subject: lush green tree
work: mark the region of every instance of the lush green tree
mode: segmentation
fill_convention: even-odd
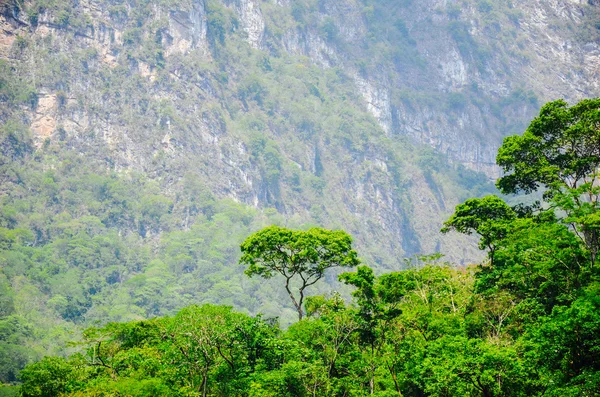
[[[393,326],[393,320],[400,312],[398,307],[403,297],[404,289],[382,287],[376,278],[372,269],[366,266],[359,266],[356,272],[349,272],[339,275],[339,280],[357,288],[353,293],[358,306],[357,317],[358,323],[359,343],[365,376],[368,381],[369,392],[373,394],[375,387],[375,378],[378,367],[382,364],[381,356],[388,340],[388,335]],[[397,284],[389,281],[387,284]],[[392,376],[396,375],[392,371]]]
[[[600,224],[598,215],[600,191],[598,180],[600,165],[600,98],[584,100],[571,107],[563,100],[552,101],[543,106],[538,117],[533,120],[523,135],[507,136],[498,151],[497,162],[502,168],[505,174],[497,181],[497,185],[503,193],[530,193],[543,187],[545,198],[554,206],[566,212],[565,221],[573,225],[590,251],[591,260],[593,266],[600,246]]]
[[[467,338],[460,336],[445,335],[429,343],[427,355],[422,366],[426,395],[476,395],[484,397],[501,396],[529,396],[533,394],[526,386],[529,374],[526,364],[521,360],[515,347],[511,344],[476,338]]]
[[[508,233],[511,222],[516,218],[515,211],[510,207],[501,199],[493,195],[480,198],[473,198],[468,200],[464,203],[457,206],[453,215],[444,223],[444,227],[441,230],[443,234],[453,230],[466,234],[478,233],[481,237],[480,242],[480,249],[487,249],[491,260],[493,262],[497,245]]]
[[[340,230],[333,231],[319,228],[313,228],[305,231],[288,229],[276,226],[270,226],[251,235],[241,244],[242,256],[239,262],[247,266],[246,275],[251,276],[257,275],[268,279],[279,273],[285,280],[285,287],[298,313],[299,320],[304,316],[303,306],[305,295],[305,289],[320,280],[328,269],[336,267],[353,267],[359,264],[357,254],[351,247],[352,239],[348,234]],[[294,283],[297,283],[297,295],[292,291]]]
[[[538,117],[533,120],[523,135],[515,135],[507,137],[498,151],[497,161],[506,174],[498,180],[498,188],[507,193],[516,193],[521,191],[527,193],[537,190],[541,186],[552,190],[548,193],[553,195],[552,189],[563,187],[575,188],[594,179],[600,163],[600,98],[582,101],[571,107],[563,100],[554,101],[543,106]]]
[[[164,350],[166,362],[174,361],[181,364],[172,375],[184,386],[199,392],[202,396],[211,395],[227,396],[243,395],[249,386],[249,375],[263,367],[273,366],[279,359],[271,353],[272,340],[277,336],[278,329],[274,325],[264,321],[261,317],[252,317],[232,311],[230,307],[204,305],[200,306],[191,306],[180,311],[165,327],[163,337],[168,339],[170,345]]]
[[[492,259],[491,264],[480,266],[476,274],[475,293],[466,313],[465,329],[470,337],[489,338],[502,341],[507,346],[493,355],[505,362],[503,372],[517,371],[513,378],[529,379],[510,386],[510,395],[541,393],[554,396],[595,395],[599,383],[595,380],[598,372],[597,347],[597,319],[594,314],[597,303],[598,274],[594,264],[598,252],[600,223],[598,172],[600,164],[600,99],[582,101],[570,108],[563,100],[546,104],[522,136],[507,137],[498,153],[497,161],[506,174],[496,183],[503,193],[529,193],[542,189],[545,203],[527,208],[523,206],[511,208],[496,197],[492,207],[501,209],[499,217],[493,212],[477,212],[480,204],[489,199],[472,199],[457,207],[457,211],[446,223],[443,231],[454,229],[467,234],[474,231],[482,235],[481,245],[490,249]],[[517,361],[521,356],[527,366],[513,366],[509,361]],[[507,392],[493,387],[484,393],[498,394]],[[512,348],[513,359],[503,360]]]
[[[410,391],[416,394],[424,393],[423,374],[420,368],[426,355],[428,344],[443,336],[461,334],[461,318],[464,313],[471,286],[469,275],[454,271],[444,264],[431,264],[438,256],[422,256],[417,259],[422,264],[421,268],[413,267],[401,272],[394,272],[375,277],[373,270],[365,266],[358,267],[357,271],[340,275],[340,280],[357,288],[353,293],[357,306],[356,310],[357,324],[357,350],[360,354],[360,359],[354,362],[354,373],[369,393],[388,391],[392,395],[401,396]]]
[[[359,321],[353,310],[346,307],[345,303],[338,293],[328,298],[321,296],[307,298],[306,308],[311,317],[304,321],[299,322],[291,326],[285,336],[300,344],[301,347],[308,348],[302,355],[296,358],[297,361],[308,361],[309,366],[304,366],[300,363],[296,364],[306,375],[301,381],[307,395],[342,395],[350,393],[352,388],[348,383],[346,377],[351,370],[351,359],[356,353],[356,336],[360,326]]]

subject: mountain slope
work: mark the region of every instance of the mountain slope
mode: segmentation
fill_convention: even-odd
[[[516,3],[480,1],[256,1],[87,1],[41,0],[0,3],[0,95],[1,267],[0,285],[6,292],[1,316],[11,338],[1,340],[24,362],[55,346],[80,324],[140,318],[169,313],[193,302],[228,303],[246,311],[294,317],[279,285],[248,281],[237,264],[239,242],[249,233],[273,222],[297,228],[312,225],[344,229],[354,236],[360,256],[377,269],[401,269],[406,255],[439,251],[458,264],[481,259],[472,241],[457,235],[440,236],[440,224],[460,201],[492,190],[489,178],[498,175],[493,160],[502,136],[521,131],[543,101],[561,96],[572,100],[598,94],[598,56],[597,5],[570,1]],[[339,287],[333,275],[315,293]],[[56,331],[50,336],[40,331],[49,327]],[[14,380],[15,371],[1,379]]]

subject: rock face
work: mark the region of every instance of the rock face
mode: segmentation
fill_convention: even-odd
[[[306,39],[311,34],[300,30],[295,37],[287,37],[285,42],[306,43],[302,45],[285,45],[294,52],[300,49],[317,64],[327,67],[342,67],[351,74],[369,112],[377,118],[385,133],[407,135],[418,141],[432,146],[450,159],[494,178],[500,175],[495,163],[495,154],[503,136],[521,131],[527,121],[536,114],[538,106],[547,101],[560,98],[573,102],[600,94],[599,56],[600,48],[598,41],[577,38],[575,32],[589,28],[582,21],[594,17],[598,11],[584,1],[566,0],[508,3],[504,8],[485,2],[466,2],[460,6],[450,1],[426,0],[398,2],[407,5],[396,7],[394,16],[402,22],[402,28],[415,42],[416,51],[412,54],[421,57],[427,62],[393,70],[387,65],[379,65],[365,77],[353,72],[357,59],[346,49],[360,46],[366,32],[364,12],[360,3],[324,1],[323,14],[336,22],[338,41],[344,44],[333,46]],[[444,108],[438,103],[411,103],[407,107],[406,87],[432,96],[471,95],[474,88],[477,96],[503,102],[502,117],[490,115],[490,109],[476,104],[458,102],[455,109]],[[535,95],[536,102],[509,103],[501,100],[523,90],[531,90]],[[500,118],[510,118],[519,125],[507,123]],[[485,59],[477,55],[477,51],[484,51]]]
[[[154,178],[164,191],[177,196],[174,185],[190,172],[216,195],[261,208],[274,208],[286,219],[297,218],[331,227],[343,227],[355,235],[368,257],[382,266],[399,266],[401,255],[441,250],[453,260],[465,263],[479,258],[475,248],[454,236],[439,236],[440,223],[482,178],[457,176],[466,173],[459,165],[496,177],[495,154],[503,136],[521,132],[545,101],[562,97],[572,102],[600,94],[600,34],[588,29],[597,9],[583,1],[565,0],[514,2],[424,0],[376,1],[366,8],[362,1],[194,0],[163,5],[85,1],[59,8],[40,8],[32,3],[3,2],[0,19],[0,57],[12,65],[16,77],[36,88],[37,100],[31,106],[11,105],[9,115],[29,126],[39,150],[45,144],[66,145],[84,155],[106,157],[108,169],[118,172],[138,171]]]
[[[380,125],[388,135],[392,132],[392,111],[388,87],[377,87],[372,83],[362,78],[358,75],[354,75],[354,79],[358,90],[366,102],[367,110],[378,120]]]
[[[238,0],[236,4],[236,8],[241,20],[243,29],[247,34],[247,41],[254,49],[260,49],[263,43],[265,24],[259,3],[254,0]]]
[[[44,139],[49,137],[56,130],[57,124],[56,119],[58,107],[57,104],[57,99],[55,95],[47,95],[38,97],[38,101],[34,116],[31,125],[32,132],[37,139],[38,147]]]
[[[194,49],[200,48],[204,53],[208,53],[207,30],[207,19],[204,0],[193,1],[191,10],[187,11],[173,10],[169,11],[169,27],[166,40],[167,42],[167,55],[178,52],[185,54]]]

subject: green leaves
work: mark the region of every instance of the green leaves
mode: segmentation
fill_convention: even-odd
[[[600,164],[600,130],[598,126],[600,119],[600,99],[585,100],[570,108],[564,100],[551,102],[543,106],[538,117],[534,119],[522,137],[516,136],[507,137],[498,152],[497,162],[507,174],[498,180],[498,187],[505,193],[515,193],[521,191],[528,193],[535,190],[540,186],[555,188],[554,183],[558,182],[560,187],[576,188],[590,174],[595,172]]]
[[[468,234],[476,233],[481,236],[480,245],[480,249],[489,249],[490,258],[493,260],[495,248],[499,241],[507,235],[511,221],[516,218],[516,213],[502,200],[496,196],[490,195],[480,199],[478,198],[469,199],[464,203],[457,206],[455,212],[450,219],[445,222],[441,232],[446,233],[451,230],[455,230],[461,233]]]
[[[598,284],[584,290],[579,298],[570,307],[564,306],[556,307],[551,314],[540,319],[540,326],[532,329],[525,335],[525,341],[534,365],[538,365],[548,370],[548,381],[554,386],[550,388],[550,395],[554,396],[565,395],[593,395],[597,393],[600,370],[600,341],[598,337],[600,333],[600,292]]]
[[[507,345],[497,349],[500,358],[511,349],[516,349],[517,355],[507,361],[503,372],[518,371],[509,379],[530,379],[510,387],[510,395],[532,395],[538,393],[553,396],[594,395],[597,391],[597,376],[600,370],[597,308],[598,272],[594,266],[600,245],[600,189],[598,183],[600,160],[600,98],[583,101],[570,108],[563,100],[547,103],[523,135],[507,137],[498,153],[497,161],[506,174],[496,183],[503,193],[530,193],[543,188],[544,204],[528,208],[521,205],[512,209],[497,197],[471,199],[457,207],[455,214],[446,222],[443,232],[453,229],[468,234],[475,232],[481,235],[480,248],[489,248],[491,263],[480,266],[476,274],[475,291],[468,313],[466,326],[470,335],[486,335]],[[486,390],[484,374],[477,381],[477,387],[484,395],[499,394],[492,384]],[[511,367],[511,361],[519,362],[521,353],[529,368],[523,365]],[[476,355],[486,358],[483,352]]]
[[[75,355],[67,360],[48,358],[23,370],[23,396],[56,395],[63,392],[65,396],[129,395],[142,396],[292,396],[296,397],[357,395],[402,396],[470,395],[475,396],[562,396],[595,395],[600,364],[600,345],[597,337],[600,327],[598,285],[583,289],[572,305],[555,306],[551,312],[542,315],[530,300],[521,300],[500,284],[501,292],[480,294],[473,291],[473,274],[463,269],[457,270],[444,265],[427,265],[376,277],[368,267],[362,266],[355,272],[342,274],[341,279],[355,286],[356,306],[345,306],[338,295],[311,299],[314,317],[295,323],[285,333],[261,318],[234,312],[230,307],[208,305],[187,307],[171,318],[120,324],[112,323],[101,329],[89,329],[85,335],[86,356]]]
[[[498,152],[497,162],[507,174],[498,180],[498,187],[505,193],[532,192],[543,186],[546,210],[535,215],[531,208],[525,212],[520,208],[511,209],[504,201],[494,196],[468,200],[457,207],[455,213],[444,225],[442,232],[454,230],[467,234],[475,232],[481,235],[480,248],[489,248],[491,266],[482,268],[478,278],[479,291],[498,289],[510,291],[521,299],[535,298],[549,310],[556,304],[573,301],[577,290],[589,283],[600,244],[599,202],[600,192],[597,182],[600,159],[600,99],[585,100],[570,108],[563,100],[547,103],[522,136],[507,137]],[[577,238],[586,245],[588,261]],[[564,218],[558,219],[555,211]]]
[[[543,186],[544,190],[544,198],[555,208],[566,212],[565,222],[571,224],[582,233],[581,238],[589,250],[593,267],[600,245],[600,237],[594,215],[598,210],[598,200],[600,192],[597,182],[600,165],[600,98],[584,100],[569,108],[565,101],[561,100],[548,103],[542,107],[539,116],[535,118],[522,136],[507,137],[498,152],[497,162],[506,174],[498,180],[497,185],[503,193],[532,192]]]
[[[335,267],[353,267],[359,264],[357,254],[351,247],[352,238],[342,230],[333,231],[319,228],[313,228],[306,231],[288,229],[276,226],[270,226],[251,235],[242,243],[241,248],[243,254],[239,263],[248,266],[245,272],[250,277],[256,275],[266,278],[271,278],[277,273],[285,278],[285,287],[301,319],[303,314],[304,289],[320,280],[327,269]],[[292,291],[291,282],[298,282],[297,297]]]
[[[118,324],[112,323],[103,328],[86,330],[84,344],[87,348],[87,355],[75,355],[68,359],[50,357],[28,367],[22,373],[23,384],[20,390],[23,396],[34,397],[65,395],[88,396],[108,395],[113,396],[244,396],[250,385],[250,374],[261,369],[263,363],[279,365],[280,360],[272,361],[276,344],[270,342],[277,336],[278,329],[257,317],[252,318],[244,314],[233,312],[229,307],[205,305],[188,307],[172,318],[164,318],[147,321]]]
[[[310,229],[306,231],[296,231],[275,226],[270,226],[248,237],[240,247],[243,253],[240,263],[250,265],[246,273],[251,276],[255,274],[267,277],[272,277],[274,272],[292,274],[305,273],[307,277],[321,277],[326,269],[330,267],[348,267],[358,265],[357,253],[351,249],[351,237],[343,231],[333,231],[317,228]]]
[[[29,366],[21,372],[21,377],[23,384],[21,387],[21,396],[26,397],[53,397],[72,390],[75,380],[73,376],[74,369],[65,359],[56,357],[46,357],[38,362]]]

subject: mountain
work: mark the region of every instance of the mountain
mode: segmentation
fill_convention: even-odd
[[[95,321],[128,320],[170,313],[190,303],[224,303],[252,313],[294,317],[279,286],[246,279],[237,263],[240,243],[247,234],[271,223],[295,227],[320,226],[343,229],[354,236],[357,249],[366,262],[381,270],[403,268],[405,258],[418,253],[443,252],[450,261],[464,265],[482,259],[472,239],[457,235],[439,235],[441,223],[461,200],[493,191],[492,180],[500,174],[493,158],[504,136],[522,131],[544,102],[561,97],[571,101],[599,95],[599,7],[594,1],[386,0],[311,0],[77,1],[55,0],[25,1],[0,1],[0,153],[1,209],[0,218],[2,314],[8,337],[2,342],[19,351],[23,362],[60,345],[61,335]],[[56,331],[52,337],[40,331],[48,327]]]

